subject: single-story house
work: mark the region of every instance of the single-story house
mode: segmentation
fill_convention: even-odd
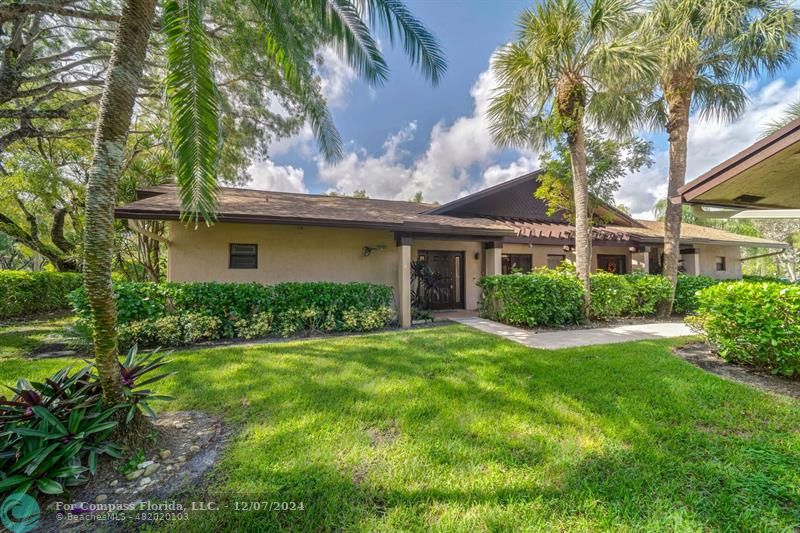
[[[441,205],[410,202],[224,188],[219,193],[218,222],[210,227],[181,224],[178,198],[173,185],[138,190],[138,200],[116,209],[117,218],[169,221],[168,279],[172,281],[221,281],[273,283],[287,281],[367,281],[393,286],[401,325],[410,325],[410,262],[422,259],[440,275],[445,289],[428,305],[437,309],[476,309],[480,295],[476,283],[481,276],[559,265],[563,260],[573,260],[574,228],[561,214],[547,215],[545,203],[535,198],[538,171]],[[593,228],[592,268],[616,273],[660,271],[663,246],[662,223],[635,219],[606,204],[596,210],[602,219]],[[788,245],[684,223],[681,241],[684,272],[723,278],[741,278],[741,247],[784,248]]]
[[[763,138],[680,188],[674,201],[715,208],[724,208],[728,211],[715,212],[725,217],[742,210],[800,210],[800,173],[798,166],[800,162],[800,119],[796,119],[777,131]],[[774,218],[799,217],[800,211],[793,212],[776,212]]]

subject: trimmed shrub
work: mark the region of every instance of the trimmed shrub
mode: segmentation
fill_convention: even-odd
[[[634,297],[634,291],[633,287],[626,277],[604,272],[598,272],[590,275],[591,295],[590,316],[595,319],[604,320],[620,316],[628,311],[633,307]]]
[[[683,274],[679,274],[675,293],[675,297],[673,305],[673,312],[679,314],[689,314],[696,310],[698,305],[697,292],[708,287],[718,284],[722,281],[706,276],[690,276]]]
[[[671,291],[671,287],[668,279],[660,275],[638,274],[629,274],[624,277],[630,285],[632,290],[632,297],[630,301],[630,307],[622,313],[631,316],[652,316],[656,314],[659,305],[668,299]]]
[[[531,274],[519,274],[488,276],[481,278],[478,284],[482,291],[480,306],[481,316],[510,324],[530,327],[541,326],[558,326],[578,323],[581,318],[582,296],[583,290],[579,281],[573,274],[566,272],[538,270]]]
[[[800,286],[774,282],[756,282],[740,281],[718,284],[704,289],[697,294],[698,306],[696,315],[686,318],[690,325],[705,334],[710,342],[718,348],[720,356],[729,361],[733,361],[770,369],[774,372],[789,376],[800,375]]]
[[[369,283],[333,283],[329,282],[287,283],[268,285],[253,283],[178,283],[122,282],[115,284],[117,310],[120,329],[120,344],[125,347],[137,344],[144,346],[173,346],[223,338],[254,338],[276,335],[284,336],[321,331],[366,331],[386,327],[394,318],[391,287]],[[79,319],[78,330],[84,329],[90,317],[85,290],[80,288],[70,296]]]
[[[526,326],[559,326],[580,322],[583,288],[572,271],[540,269],[531,274],[515,274],[482,278],[478,285],[483,289],[480,307],[482,316],[510,324]],[[670,296],[670,283],[664,276],[643,274],[617,275],[598,271],[590,276],[592,299],[590,313],[591,319],[606,320],[621,316],[651,316],[655,314],[658,306]]]
[[[0,271],[0,318],[7,318],[20,317],[40,313],[69,309],[70,305],[68,294],[82,285],[81,275],[76,273],[48,272],[7,271]]]

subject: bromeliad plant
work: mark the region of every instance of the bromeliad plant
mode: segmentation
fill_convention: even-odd
[[[89,474],[95,474],[99,457],[105,455],[116,458],[122,457],[122,449],[112,442],[119,418],[116,412],[125,409],[128,422],[139,411],[148,416],[154,416],[149,401],[170,399],[165,396],[156,395],[144,387],[171,375],[167,373],[151,377],[151,373],[165,364],[164,355],[153,353],[138,358],[136,350],[131,350],[120,370],[125,392],[125,401],[117,405],[105,405],[95,367],[91,363],[73,373],[70,368],[64,368],[43,382],[32,382],[22,379],[10,390],[14,393],[12,399],[0,398],[0,495],[11,491],[50,494],[60,494],[68,488],[86,482]]]

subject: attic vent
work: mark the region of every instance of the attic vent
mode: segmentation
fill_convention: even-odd
[[[734,198],[734,202],[747,203],[755,203],[765,198],[762,196],[744,194]]]

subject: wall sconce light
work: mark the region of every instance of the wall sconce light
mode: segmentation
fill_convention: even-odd
[[[576,249],[572,246],[568,245],[564,245],[561,249],[565,252],[574,252],[575,250]]]
[[[628,251],[632,253],[634,253],[638,251],[638,248],[635,246],[629,246]]]
[[[475,260],[479,260],[480,256],[480,253],[479,252],[475,252],[474,254],[474,258]]]
[[[382,250],[386,248],[385,245],[381,245],[371,246],[367,245],[362,248],[362,254],[365,258],[371,255],[371,253],[377,250]]]

